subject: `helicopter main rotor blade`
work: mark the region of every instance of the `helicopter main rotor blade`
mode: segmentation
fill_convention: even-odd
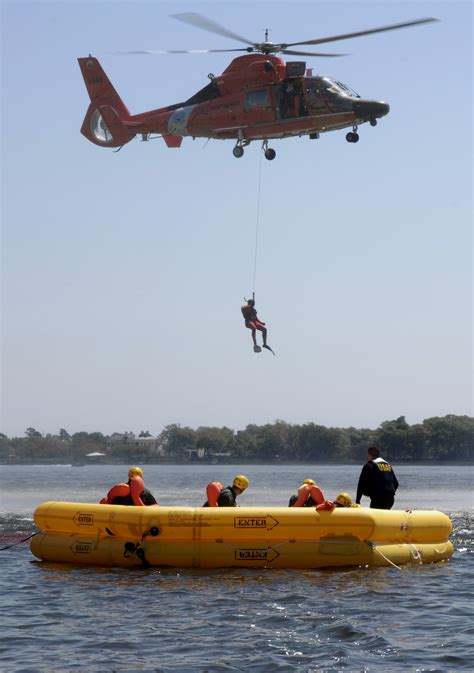
[[[372,29],[323,38],[298,42],[289,43],[282,45],[285,48],[300,45],[313,45],[348,39],[361,36],[382,32],[394,30],[413,26],[428,23],[440,21],[438,19],[430,17],[401,23],[394,24]]]
[[[247,48],[238,48],[234,49],[218,49],[196,50],[142,50],[120,51],[116,53],[122,54],[131,55],[148,55],[171,54],[203,54],[207,53],[230,52],[247,52]]]
[[[284,54],[295,55],[313,56],[324,57],[336,57],[347,56],[348,54],[324,53],[320,53],[303,51],[286,49],[279,50]]]
[[[195,13],[181,13],[179,14],[170,15],[171,17],[207,31],[227,37],[252,46],[255,44],[247,38],[241,36],[227,29],[214,21],[207,18],[202,15]]]

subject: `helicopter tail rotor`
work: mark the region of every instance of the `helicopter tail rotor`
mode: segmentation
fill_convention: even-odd
[[[130,113],[113,86],[96,58],[90,57],[78,59],[79,64],[91,102],[88,109],[81,128],[81,133],[89,140],[97,145],[111,147],[119,147],[130,141],[135,135],[126,125],[126,120],[130,118]]]

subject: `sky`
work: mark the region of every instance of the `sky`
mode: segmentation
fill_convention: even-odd
[[[281,420],[294,424],[315,423],[331,427],[372,428],[403,415],[411,425],[428,417],[472,413],[472,10],[471,2],[158,2],[21,2],[2,2],[2,335],[0,432],[21,437],[29,426],[45,433],[148,431],[156,435],[168,424],[242,428]],[[91,144],[79,133],[89,102],[76,58],[90,54],[97,57],[132,114],[184,101],[208,83],[207,73],[221,74],[236,54],[125,56],[116,52],[143,49],[222,49],[239,47],[235,41],[178,22],[170,14],[197,12],[254,41],[261,41],[266,27],[273,42],[306,40],[430,16],[441,19],[436,23],[319,46],[349,55],[341,58],[306,57],[307,67],[340,80],[364,97],[389,102],[391,112],[374,127],[362,124],[358,144],[345,142],[345,130],[324,134],[318,140],[299,138],[271,141],[277,159],[263,160],[259,141],[250,144],[241,160],[232,157],[233,142],[185,138],[180,149],[168,149],[161,138],[145,143],[136,138],[118,153]],[[250,331],[245,329],[239,308],[255,288],[258,314],[268,325],[269,343],[277,353],[253,353]],[[258,242],[255,287],[253,283],[256,238]]]

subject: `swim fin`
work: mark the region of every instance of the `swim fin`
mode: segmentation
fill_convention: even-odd
[[[272,355],[276,355],[272,348],[271,347],[267,345],[263,345],[263,349],[264,348],[271,351],[274,354]]]

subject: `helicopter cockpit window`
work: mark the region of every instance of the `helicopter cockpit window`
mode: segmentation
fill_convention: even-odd
[[[265,89],[263,90],[253,91],[246,93],[246,108],[260,108],[269,106],[269,102],[267,90]]]
[[[328,77],[325,77],[320,80],[322,88],[328,92],[331,93],[331,92],[340,96],[344,96],[354,98],[360,98],[360,96],[348,86],[340,82]]]
[[[330,106],[337,110],[352,110],[353,100],[355,98],[360,98],[360,96],[347,86],[331,78],[325,77],[320,79],[321,88]]]
[[[334,81],[340,89],[347,95],[353,97],[360,98],[360,95],[358,94],[352,89],[349,86],[342,83],[338,81]]]

